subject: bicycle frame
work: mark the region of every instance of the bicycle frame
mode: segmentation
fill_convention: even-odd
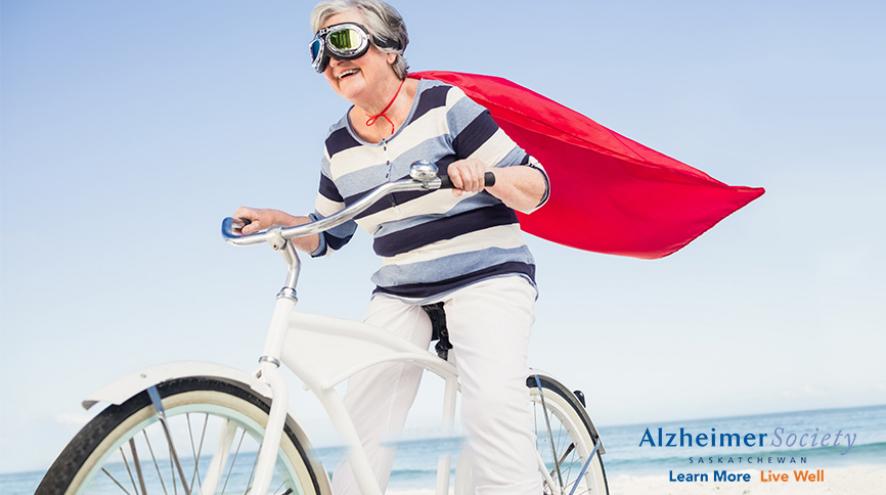
[[[272,401],[269,419],[258,457],[253,488],[253,493],[265,493],[270,484],[287,411],[288,388],[280,372],[281,365],[290,369],[319,400],[347,445],[352,470],[362,492],[368,495],[382,495],[355,427],[335,387],[360,371],[381,363],[408,362],[435,373],[445,380],[442,423],[445,432],[453,426],[457,388],[457,373],[455,367],[428,351],[371,326],[358,322],[301,313],[294,310],[297,304],[296,289],[300,268],[300,259],[293,245],[285,239],[279,231],[271,232],[270,245],[282,254],[289,267],[286,283],[278,294],[260,362],[259,380],[267,385],[271,391]],[[447,454],[438,460],[437,494],[448,494],[450,460]],[[217,454],[224,455],[233,437],[224,435]],[[322,351],[334,349],[334,353]]]
[[[189,362],[169,363],[123,377],[92,394],[82,404],[87,410],[99,401],[120,405],[137,394],[148,392],[170,447],[170,464],[177,467],[186,494],[194,493],[187,484],[167,426],[164,406],[156,385],[176,378],[202,376],[234,381],[250,388],[269,402],[268,416],[248,493],[266,493],[270,486],[288,413],[288,386],[280,367],[288,367],[319,400],[346,444],[351,467],[360,490],[366,495],[383,495],[353,421],[335,387],[358,373],[380,363],[409,363],[440,376],[445,382],[441,422],[443,432],[452,432],[458,389],[457,368],[432,352],[364,323],[297,312],[296,290],[300,269],[300,259],[290,239],[324,231],[352,218],[385,195],[399,191],[436,190],[443,184],[434,164],[418,162],[412,166],[411,178],[384,184],[348,207],[329,217],[295,227],[277,227],[253,234],[241,234],[236,227],[237,220],[226,218],[222,224],[222,235],[230,244],[243,245],[266,243],[283,255],[288,267],[287,281],[277,296],[257,372],[251,375],[239,370],[211,363]],[[228,421],[221,429],[219,440],[199,492],[215,493],[237,430],[235,422]],[[449,495],[450,455],[440,455],[437,467],[436,495]],[[466,491],[470,481],[469,456],[460,456],[455,489],[457,495]],[[553,480],[540,454],[536,452],[539,471],[553,495],[564,495],[564,488]],[[324,470],[312,460],[308,460],[323,476],[318,480],[320,494],[328,494],[330,489]],[[603,452],[598,436],[590,424],[594,445],[582,469],[583,474],[598,448]],[[305,445],[310,445],[298,424],[292,423],[293,434]],[[572,422],[570,430],[586,426]]]
[[[280,371],[281,365],[289,368],[320,401],[346,444],[352,470],[362,492],[366,495],[382,495],[354,425],[335,387],[353,375],[376,364],[402,362],[417,365],[438,375],[445,380],[442,417],[443,431],[450,431],[453,424],[458,387],[456,367],[432,353],[363,323],[300,313],[295,310],[297,303],[296,289],[300,271],[300,259],[290,239],[325,230],[353,217],[373,204],[381,197],[396,191],[433,190],[441,188],[436,165],[428,162],[418,162],[411,167],[411,178],[385,184],[347,208],[331,216],[305,225],[283,228],[278,227],[259,233],[242,236],[235,231],[234,219],[226,218],[222,225],[222,234],[228,242],[238,245],[249,245],[268,242],[274,250],[281,253],[288,266],[287,281],[278,294],[260,362],[259,378],[271,391],[272,402],[268,421],[257,461],[252,493],[265,493],[269,487],[287,412],[288,389]],[[448,495],[450,457],[443,454],[438,461],[436,495]],[[224,432],[216,456],[222,460],[234,436]],[[539,470],[548,477],[543,461],[539,458]],[[334,354],[324,351],[334,349]]]

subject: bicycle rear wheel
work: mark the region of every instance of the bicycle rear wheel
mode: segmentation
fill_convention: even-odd
[[[526,384],[530,388],[531,404],[533,412],[537,451],[547,470],[544,485],[544,494],[581,495],[608,495],[608,485],[599,447],[595,448],[599,439],[584,407],[571,391],[555,379],[540,374],[528,377]]]
[[[252,482],[257,455],[268,417],[269,403],[245,385],[211,377],[189,377],[167,381],[156,386],[167,414],[168,438],[146,391],[139,393],[120,405],[109,406],[85,426],[65,448],[50,468],[37,489],[37,494],[118,494],[141,495],[148,493],[180,494],[209,492],[207,484],[216,484],[212,493],[246,493]],[[287,418],[271,487],[274,494],[320,495],[329,493],[326,477],[321,466],[307,456],[310,448],[294,421]]]

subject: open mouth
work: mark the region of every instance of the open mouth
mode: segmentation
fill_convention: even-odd
[[[356,69],[350,69],[341,73],[337,77],[338,80],[342,80],[351,76],[358,73],[359,69],[354,68]]]

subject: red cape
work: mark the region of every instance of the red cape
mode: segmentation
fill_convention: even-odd
[[[764,193],[764,188],[733,186],[720,182],[701,171],[631,140],[552,100],[503,78],[481,75],[439,71],[426,71],[410,74],[413,78],[438,80],[461,88],[467,95],[490,111],[492,117],[514,141],[543,164],[551,181],[551,194],[547,205],[530,215],[518,214],[522,229],[539,237],[576,248],[604,253],[652,259],[666,256],[680,249],[724,218]]]

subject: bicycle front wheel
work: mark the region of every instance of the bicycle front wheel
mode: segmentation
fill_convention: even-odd
[[[557,380],[543,375],[532,375],[525,382],[530,389],[531,405],[533,412],[537,452],[546,468],[544,494],[577,495],[608,495],[608,484],[599,448],[595,448],[598,438],[585,409],[574,394]]]
[[[162,425],[146,391],[139,393],[120,405],[109,406],[85,426],[66,447],[50,468],[37,489],[37,494],[147,494],[247,493],[252,483],[258,451],[268,418],[270,404],[244,384],[208,377],[187,377],[168,381],[157,385],[166,413],[166,429]],[[329,493],[323,468],[308,457],[309,448],[294,421],[287,417],[271,486],[274,494],[322,495]]]

